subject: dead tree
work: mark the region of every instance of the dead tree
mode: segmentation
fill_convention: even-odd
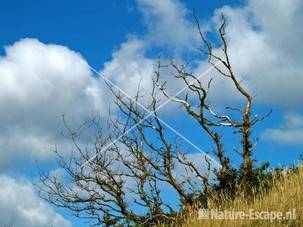
[[[211,184],[208,179],[211,172],[211,163],[207,156],[203,157],[207,171],[203,171],[193,164],[179,146],[167,138],[165,127],[158,118],[157,107],[159,103],[156,93],[156,84],[154,84],[150,96],[150,100],[147,106],[148,112],[138,106],[141,95],[138,89],[137,95],[131,99],[126,97],[109,85],[110,89],[114,95],[120,115],[116,120],[111,119],[106,130],[102,131],[99,123],[95,121],[87,122],[74,132],[66,123],[69,138],[73,141],[75,150],[68,159],[55,149],[60,167],[65,170],[66,175],[62,178],[41,173],[40,195],[49,202],[57,206],[69,209],[77,216],[92,219],[96,225],[104,224],[109,225],[125,222],[144,224],[166,223],[174,219],[178,208],[165,201],[165,189],[176,194],[176,200],[182,205],[193,205],[198,197],[202,194],[207,194]],[[94,126],[97,130],[96,136],[83,147],[77,140],[83,130]],[[185,169],[182,174],[176,172],[176,167]],[[151,117],[145,118],[151,113]]]
[[[189,115],[199,123],[203,130],[207,133],[214,143],[216,148],[214,153],[221,165],[221,169],[217,170],[217,175],[219,182],[219,188],[227,189],[238,180],[245,185],[250,184],[258,176],[255,174],[266,169],[267,163],[260,167],[254,167],[253,150],[253,144],[251,134],[253,126],[258,122],[261,121],[271,113],[271,111],[265,116],[259,117],[256,115],[252,116],[252,96],[248,90],[242,85],[239,79],[235,74],[231,65],[228,52],[228,48],[225,29],[227,25],[227,19],[222,13],[221,18],[221,25],[218,31],[221,42],[221,53],[217,54],[214,53],[212,44],[202,32],[199,21],[194,14],[197,25],[200,38],[202,42],[202,47],[198,50],[208,57],[208,62],[215,70],[218,76],[230,81],[239,95],[243,97],[245,104],[243,107],[226,107],[226,110],[235,112],[241,115],[241,120],[235,120],[229,113],[219,114],[207,103],[208,94],[212,84],[212,77],[206,85],[202,84],[200,78],[189,71],[185,65],[178,65],[172,60],[169,65],[174,71],[175,78],[183,81],[185,85],[189,87],[189,92],[185,96],[181,97],[170,95],[165,86],[166,81],[161,82],[161,62],[158,63],[158,69],[154,82],[162,93],[173,102],[181,104]],[[241,150],[235,149],[233,150],[242,157],[242,163],[239,169],[232,168],[229,157],[225,153],[223,147],[222,137],[215,129],[225,127],[230,128],[241,135]],[[190,99],[197,99],[199,104],[194,106],[190,104]]]
[[[251,127],[263,118],[251,117],[252,97],[239,81],[232,70],[228,55],[227,42],[225,36],[226,19],[223,15],[219,32],[222,42],[223,58],[214,54],[211,44],[202,33],[198,20],[196,20],[200,37],[206,49],[200,48],[208,57],[208,61],[220,75],[233,83],[237,91],[247,102],[242,109],[229,107],[242,115],[241,121],[237,121],[227,114],[218,114],[207,102],[208,92],[211,86],[211,80],[205,85],[183,65],[179,65],[172,61],[164,67],[170,67],[174,72],[176,79],[181,79],[188,88],[189,92],[183,97],[170,95],[165,86],[166,82],[161,81],[161,70],[163,66],[159,60],[156,68],[152,89],[148,95],[149,100],[143,109],[140,103],[143,94],[139,90],[134,97],[127,97],[110,84],[108,87],[114,96],[119,115],[114,119],[109,120],[106,127],[95,120],[85,123],[77,130],[73,130],[65,123],[69,138],[73,143],[74,150],[69,157],[56,150],[59,165],[66,173],[62,176],[47,174],[41,174],[40,195],[49,202],[59,207],[67,208],[77,216],[93,220],[94,225],[113,225],[131,223],[146,225],[171,222],[178,211],[178,207],[165,199],[165,192],[174,193],[181,206],[194,205],[202,196],[206,196],[217,186],[217,182],[209,180],[213,168],[207,155],[201,157],[206,167],[203,171],[192,162],[179,144],[171,140],[159,115],[158,107],[160,103],[159,94],[183,106],[189,116],[195,119],[213,142],[215,149],[214,153],[222,167],[216,169],[219,188],[230,188],[234,182],[236,169],[231,166],[230,161],[223,148],[222,136],[217,132],[216,128],[228,127],[238,129],[242,137],[242,151],[237,151],[244,160],[240,168],[243,172],[242,177],[245,182],[250,180],[254,171],[252,155]],[[90,138],[85,145],[79,138],[84,130],[95,128],[95,136]],[[193,97],[199,99],[198,106],[191,105],[189,100]],[[183,169],[182,175],[177,172],[178,167]],[[220,61],[219,66],[213,61]]]

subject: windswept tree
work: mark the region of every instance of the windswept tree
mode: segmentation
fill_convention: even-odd
[[[151,90],[149,93],[138,90],[134,97],[130,97],[111,83],[107,83],[109,89],[114,96],[118,114],[115,118],[108,120],[106,124],[100,122],[95,119],[85,123],[77,130],[72,130],[64,120],[68,135],[73,143],[74,149],[68,158],[59,150],[55,150],[59,165],[66,173],[62,176],[50,174],[41,174],[40,195],[49,202],[59,207],[67,208],[77,216],[90,219],[97,225],[103,224],[108,225],[127,223],[146,224],[167,223],[174,219],[179,207],[195,205],[206,206],[205,200],[210,193],[217,190],[223,190],[232,191],[235,184],[240,183],[246,187],[255,182],[266,166],[256,167],[253,158],[253,144],[251,136],[252,127],[259,121],[264,119],[252,114],[252,96],[249,92],[240,82],[231,65],[228,52],[228,44],[225,31],[227,24],[227,18],[222,15],[221,20],[221,25],[218,31],[222,46],[220,55],[213,52],[213,43],[202,33],[199,22],[195,16],[201,43],[200,52],[208,57],[208,61],[214,68],[217,76],[221,77],[230,82],[244,102],[244,106],[240,104],[226,108],[226,113],[217,113],[213,106],[208,102],[209,91],[212,87],[212,79],[206,82],[190,71],[186,65],[179,64],[172,60],[167,64],[162,64],[160,59],[156,66]],[[202,132],[206,134],[213,143],[213,148],[210,152],[219,163],[214,167],[212,158],[207,154],[199,156],[204,167],[197,165],[179,143],[172,139],[167,133],[166,124],[159,116],[159,110],[162,104],[163,97],[179,106],[183,107],[188,116],[198,123]],[[241,148],[234,151],[239,154],[242,160],[240,167],[232,166],[231,161],[224,149],[223,142],[222,128],[231,128],[241,137]],[[182,81],[187,88],[185,94],[171,94],[167,88],[167,82],[162,76],[163,67],[172,71],[175,79]],[[86,144],[79,142],[79,137],[83,131],[88,129],[95,131],[94,136],[89,138]],[[173,193],[174,197],[173,201],[167,199],[167,192]],[[145,105],[140,104],[143,97]]]

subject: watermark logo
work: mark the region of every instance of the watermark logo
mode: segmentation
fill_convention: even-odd
[[[200,209],[198,213],[198,219],[209,219],[209,210],[207,209]]]
[[[227,220],[242,220],[246,219],[251,220],[270,220],[268,221],[272,222],[275,220],[292,220],[296,219],[296,209],[294,209],[287,211],[258,211],[254,209],[250,209],[247,211],[241,211],[227,210],[219,211],[215,209],[200,209],[198,213],[198,219],[202,220],[205,219]]]

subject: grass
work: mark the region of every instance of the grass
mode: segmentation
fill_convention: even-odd
[[[241,211],[248,215],[252,209],[256,212],[271,212],[272,218],[270,221],[266,213],[263,213],[263,217],[267,219],[255,219],[253,220],[246,216],[243,220],[237,219],[223,219],[219,220],[214,218],[203,219],[199,219],[198,210],[193,207],[184,210],[183,214],[181,214],[177,225],[186,226],[210,226],[214,227],[219,226],[274,226],[303,226],[303,166],[294,171],[287,171],[286,174],[278,174],[274,176],[272,181],[273,187],[267,192],[263,192],[256,197],[250,199],[246,199],[243,192],[239,192],[235,200],[231,200],[222,194],[213,195],[208,201],[208,210],[216,210],[220,212],[224,212]],[[274,218],[275,212],[280,212],[286,218]],[[219,205],[217,201],[224,201]]]

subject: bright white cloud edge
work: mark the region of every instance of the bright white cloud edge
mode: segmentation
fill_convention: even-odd
[[[34,190],[32,184],[24,180],[17,180],[10,177],[6,175],[0,174],[0,226],[33,227],[49,226],[58,227],[70,227],[71,223],[53,210],[49,205],[44,202],[36,195]]]

